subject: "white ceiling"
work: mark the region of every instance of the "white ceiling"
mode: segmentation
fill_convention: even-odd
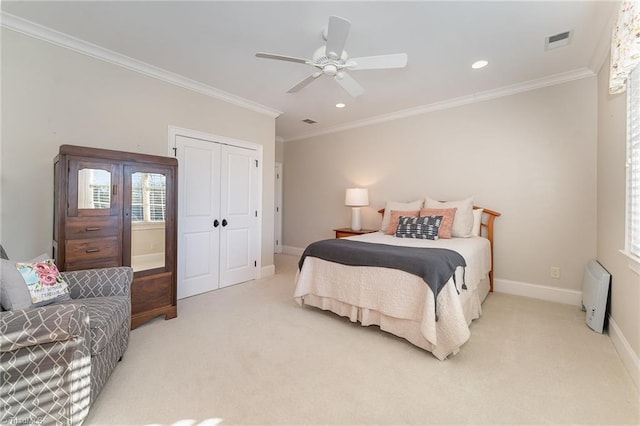
[[[610,28],[618,8],[618,2],[556,1],[492,2],[488,1],[358,2],[285,2],[87,1],[1,2],[2,11],[8,13],[282,112],[276,121],[276,134],[286,141],[382,117],[410,109],[423,108],[470,96],[503,91],[510,87],[529,87],[537,81],[549,82],[567,80],[597,71],[607,53]],[[405,52],[409,57],[406,69],[349,72],[365,89],[363,96],[353,99],[333,80],[323,76],[299,92],[290,94],[286,91],[315,70],[308,65],[255,58],[255,52],[266,52],[310,59],[315,49],[325,44],[320,34],[330,15],[337,15],[352,21],[345,49],[353,57]],[[545,37],[572,30],[570,45],[545,51]],[[471,70],[471,63],[479,59],[487,59],[490,65],[480,70]],[[336,102],[346,102],[347,108],[335,109]],[[301,122],[305,118],[316,120],[316,125]]]

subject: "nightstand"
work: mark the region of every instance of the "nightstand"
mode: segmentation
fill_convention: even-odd
[[[358,235],[366,234],[370,233],[377,232],[377,230],[368,229],[354,230],[350,229],[352,228],[341,228],[337,229],[334,229],[334,230],[336,234],[336,238],[341,238],[353,236]]]

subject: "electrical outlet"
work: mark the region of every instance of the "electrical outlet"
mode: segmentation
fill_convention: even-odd
[[[550,268],[550,274],[551,278],[558,279],[560,279],[560,267],[555,266]]]

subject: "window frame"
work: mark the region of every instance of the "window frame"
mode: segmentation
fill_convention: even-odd
[[[627,120],[626,155],[625,163],[626,173],[625,179],[626,183],[625,194],[625,249],[621,252],[630,259],[629,267],[640,275],[640,65],[637,65],[629,75],[627,82]]]

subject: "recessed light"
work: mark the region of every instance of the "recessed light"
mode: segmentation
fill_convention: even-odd
[[[474,62],[471,67],[474,69],[480,69],[488,65],[488,61],[484,60],[479,60],[475,62]]]
[[[334,106],[337,108],[342,108],[346,107],[346,104],[342,103],[338,103]]]

